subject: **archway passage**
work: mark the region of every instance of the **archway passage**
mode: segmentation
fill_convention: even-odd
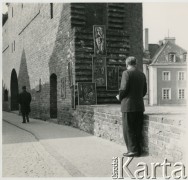
[[[57,76],[54,74],[53,73],[50,77],[50,118],[57,118]]]
[[[11,88],[11,111],[14,111],[19,110],[18,96],[19,94],[18,87],[18,83],[17,74],[15,70],[16,69],[13,69],[11,75],[11,85],[10,90]]]

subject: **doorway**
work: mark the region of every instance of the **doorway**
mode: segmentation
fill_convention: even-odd
[[[17,74],[15,70],[16,69],[13,69],[11,75],[11,82],[10,86],[11,92],[11,111],[15,111],[19,110],[18,95],[19,95],[18,84]]]
[[[50,77],[50,118],[57,118],[57,78],[56,74],[52,74]]]

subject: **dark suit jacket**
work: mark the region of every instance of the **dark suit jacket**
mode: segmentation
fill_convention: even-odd
[[[19,103],[21,106],[21,112],[24,113],[29,113],[30,111],[30,106],[31,98],[31,94],[28,92],[26,91],[19,94]]]
[[[145,108],[144,107],[143,97],[146,95],[147,89],[146,78],[144,74],[140,71],[134,67],[130,69],[123,72],[121,82],[120,90],[119,94],[119,98],[121,102],[121,111],[124,112],[134,112],[139,111],[144,112]]]

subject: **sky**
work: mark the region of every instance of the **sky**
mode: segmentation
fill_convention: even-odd
[[[175,37],[176,39],[176,44],[177,44],[188,51],[188,3],[183,2],[177,3],[179,2],[170,3],[166,3],[164,2],[160,3],[156,3],[152,2],[148,3],[144,2],[146,3],[143,3],[143,27],[149,29],[149,43],[158,43],[159,40],[162,40],[169,35],[169,37]]]
[[[175,1],[177,2],[143,2],[143,34],[145,28],[149,28],[149,43],[158,43],[160,39],[161,40],[162,40],[166,37],[175,37],[176,39],[176,44],[177,44],[188,51],[188,2],[181,2]],[[4,3],[3,5],[3,12],[6,12],[7,9]]]

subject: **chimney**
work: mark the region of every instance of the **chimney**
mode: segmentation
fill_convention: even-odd
[[[149,50],[148,43],[149,39],[148,32],[149,31],[148,28],[145,28],[145,51],[148,51]]]
[[[165,37],[164,41],[165,39],[165,43],[167,43],[169,40],[170,42],[175,44],[175,37]]]

